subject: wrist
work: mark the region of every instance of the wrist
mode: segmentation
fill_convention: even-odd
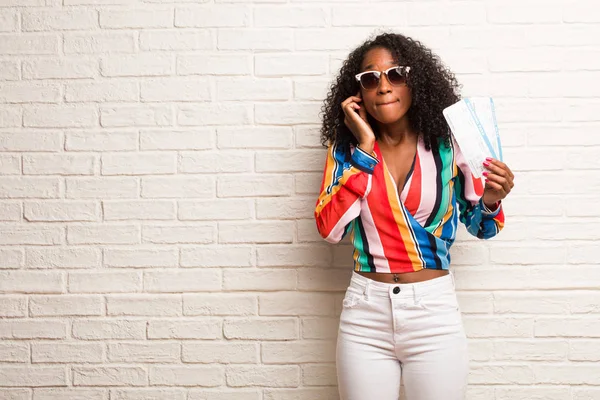
[[[373,154],[374,150],[374,141],[369,141],[371,142],[362,142],[358,144],[358,147],[365,152],[369,154]]]

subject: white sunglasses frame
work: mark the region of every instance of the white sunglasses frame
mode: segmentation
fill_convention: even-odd
[[[408,66],[393,66],[383,71],[379,71],[373,70],[365,71],[355,75],[355,78],[360,85],[364,90],[375,90],[373,89],[365,89],[360,81],[361,76],[368,73],[375,73],[378,79],[381,79],[381,73],[385,74],[389,82],[389,76],[387,75],[389,71],[398,68],[404,69],[403,70],[407,77],[409,73],[411,68]],[[394,85],[392,84],[394,86],[403,86],[401,85]],[[391,84],[391,80],[390,83]]]

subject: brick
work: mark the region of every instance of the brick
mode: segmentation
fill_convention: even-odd
[[[106,267],[117,267],[130,268],[135,267],[139,268],[150,267],[177,267],[178,252],[176,248],[146,248],[136,247],[131,249],[113,248],[104,249],[104,262]]]
[[[213,129],[200,128],[193,131],[156,130],[141,130],[140,135],[140,148],[143,150],[204,150],[214,148],[213,139],[214,133]]]
[[[510,341],[496,342],[494,346],[494,359],[501,361],[555,361],[559,362],[565,360],[569,351],[569,346],[567,341],[539,341]]]
[[[0,32],[12,32],[17,31],[18,25],[18,15],[16,10],[0,10]]]
[[[564,318],[553,318],[549,317],[545,318],[537,318],[535,322],[535,337],[561,337],[584,338],[582,337],[596,338],[600,337],[599,320],[592,318],[579,316],[576,318]]]
[[[296,271],[290,270],[269,270],[241,269],[229,270],[225,269],[223,277],[224,290],[239,291],[247,290],[256,291],[266,291],[293,290],[297,287],[297,283]]]
[[[58,398],[62,400],[77,400],[83,398],[87,400],[103,400],[105,391],[101,389],[93,389],[77,388],[73,389],[55,388],[40,388],[34,390],[35,394],[36,400],[52,400]]]
[[[265,393],[264,400],[301,400],[305,398],[309,398],[313,400],[323,400],[334,399],[339,396],[337,387],[310,388],[304,387],[303,388],[283,389],[265,389]]]
[[[67,383],[67,369],[63,366],[54,367],[20,366],[10,367],[12,366],[2,366],[0,369],[0,380],[4,386],[13,387],[25,386],[30,387],[55,386],[65,386]]]
[[[483,365],[475,365],[470,367],[469,381],[469,385],[474,384],[490,385],[495,384],[506,384],[529,385],[535,382],[534,372],[532,366],[528,365],[501,364],[495,363],[493,364],[487,363]]]
[[[243,220],[250,219],[254,213],[254,202],[250,200],[238,199],[217,199],[213,200],[183,201],[178,202],[178,218],[181,220]]]
[[[242,223],[224,222],[220,222],[218,229],[219,243],[291,243],[293,239],[293,232],[294,228],[293,223],[289,221],[269,222],[264,222],[248,222]]]
[[[8,106],[2,105],[0,108],[0,128],[9,127],[21,127],[22,123],[22,111],[20,107],[14,106]]]
[[[139,227],[131,225],[92,225],[76,226],[67,226],[67,240],[69,244],[132,244],[139,243],[140,231]]]
[[[199,50],[214,49],[214,40],[209,30],[180,31],[168,30],[145,30],[140,33],[140,50],[147,51],[165,50],[176,51]]]
[[[111,390],[110,395],[115,400],[158,400],[162,399],[181,400],[186,400],[186,393],[180,387],[179,389],[173,388],[136,388],[134,389],[115,389]]]
[[[178,106],[176,111],[177,119],[177,123],[182,126],[228,125],[245,125],[250,123],[252,112],[250,106],[244,104],[230,103],[224,103],[214,104],[211,103],[207,104],[201,104],[192,106],[184,105]]]
[[[137,198],[139,192],[137,180],[132,177],[95,177],[91,178],[66,178],[66,198],[75,198],[79,199],[90,198],[101,199],[110,198]]]
[[[36,296],[31,298],[29,304],[30,316],[34,317],[55,316],[100,316],[104,314],[104,300],[99,296],[65,295],[61,296]]]
[[[257,247],[257,265],[260,267],[308,267],[329,266],[332,261],[331,246],[319,245],[314,245],[304,246],[293,244],[295,245],[263,246]]]
[[[176,343],[152,343],[148,344],[144,343],[108,343],[107,359],[112,362],[133,363],[170,363],[179,362],[181,358],[180,344]]]
[[[334,299],[330,294],[308,293],[293,293],[286,292],[282,293],[263,294],[259,296],[259,314],[266,316],[294,316],[298,315],[305,316],[311,315],[314,316],[333,316],[334,312]]]
[[[59,52],[59,37],[55,34],[43,34],[16,33],[3,35],[3,39],[0,43],[0,54],[7,55],[57,55]]]
[[[72,33],[64,35],[64,50],[65,54],[88,54],[111,53],[133,53],[135,49],[135,36],[131,33],[125,32],[123,33]]]
[[[69,273],[68,282],[69,293],[104,293],[139,292],[143,289],[141,273],[133,272],[122,272],[85,272]]]
[[[4,225],[0,225],[0,245],[58,245],[64,243],[64,227],[58,226],[38,226],[36,227],[28,225]]]
[[[26,175],[93,175],[96,163],[94,156],[86,155],[71,155],[57,154],[25,154],[23,157],[23,173]]]
[[[24,109],[23,120],[24,127],[53,128],[70,128],[93,127],[98,125],[98,117],[97,110],[93,107],[89,106],[51,105],[46,106],[34,106]]]
[[[14,81],[19,79],[20,72],[20,66],[17,61],[7,60],[0,60],[0,80],[5,81]]]
[[[259,343],[232,343],[224,342],[222,343],[184,343],[182,346],[182,361],[186,363],[193,363],[212,364],[216,363],[227,364],[256,364],[259,360]]]
[[[289,318],[285,319],[267,318],[259,319],[225,319],[223,329],[225,338],[230,339],[261,340],[265,341],[276,340],[290,340],[297,339],[298,335],[298,327],[296,319]]]
[[[29,344],[7,343],[0,345],[0,360],[4,363],[24,363],[29,362],[30,358],[29,351]]]
[[[135,340],[145,339],[146,335],[146,322],[137,320],[121,320],[117,319],[99,320],[90,320],[88,321],[81,319],[73,321],[72,332],[73,337],[77,339],[94,340],[120,339],[125,340]]]
[[[249,30],[245,29],[223,28],[218,31],[217,40],[219,50],[291,50],[293,45],[292,31],[284,29],[255,29]]]
[[[255,389],[238,389],[228,390],[221,388],[216,389],[194,390],[195,389],[190,390],[188,400],[261,400],[261,392]]]
[[[512,338],[526,337],[529,338],[533,337],[534,323],[533,318],[523,317],[519,318],[502,316],[504,317],[464,316],[463,319],[468,338],[497,338],[501,337]]]
[[[134,295],[109,295],[106,299],[106,303],[107,315],[112,316],[176,316],[181,315],[182,301],[180,295],[140,294]]]
[[[246,175],[224,176],[218,177],[217,184],[217,193],[219,197],[236,197],[259,196],[285,196],[290,195],[292,191],[293,179],[292,175],[280,174],[261,174],[259,175]]]
[[[598,341],[596,340],[575,339],[569,341],[568,356],[568,360],[573,361],[591,361],[596,362],[600,361],[600,347],[598,347]]]
[[[508,400],[534,399],[537,398],[547,400],[562,400],[571,397],[571,389],[568,387],[562,387],[554,384],[550,387],[545,387],[537,384],[532,387],[496,387],[496,395],[500,398]]]
[[[365,37],[369,36],[370,27],[360,27],[356,28],[332,28],[314,29],[314,28],[298,30],[295,32],[294,43],[295,50],[305,51],[322,50],[339,51],[348,49],[363,41]],[[415,37],[422,37],[422,35],[415,35]],[[397,22],[398,15],[395,15]],[[339,68],[334,67],[336,71]]]
[[[315,199],[312,197],[299,197],[299,196],[292,199],[276,198],[261,198],[256,200],[256,215],[258,219],[287,219],[310,218],[314,216]]]
[[[27,10],[22,13],[22,27],[23,31],[49,31],[72,30],[95,30],[98,26],[98,16],[96,11],[91,9],[66,9],[61,11],[47,10],[42,11],[34,10]]]
[[[278,125],[297,124],[302,124],[317,123],[316,118],[319,113],[320,103],[307,103],[289,102],[281,103],[273,102],[271,103],[257,103],[255,106],[255,122],[261,124],[274,124]]]
[[[1,94],[0,92],[0,103],[57,103],[60,99],[60,86],[56,84],[44,84],[28,82],[9,82],[3,84],[3,89]]]
[[[221,290],[221,270],[216,269],[188,269],[180,271],[179,269],[164,271],[144,272],[144,289],[148,292],[170,293],[193,292],[200,292],[217,291]]]
[[[258,303],[256,296],[249,294],[217,293],[219,294],[183,294],[183,314],[191,316],[195,315],[216,316],[227,316],[229,315],[236,316],[257,315]]]
[[[227,370],[227,385],[233,387],[245,387],[249,386],[270,387],[295,387],[299,386],[299,370],[298,366],[261,366],[230,366]]]
[[[172,8],[153,8],[146,9],[112,9],[100,10],[99,15],[99,19],[100,27],[104,29],[133,29],[156,28],[167,28],[173,26],[173,17],[174,13]]]
[[[223,367],[211,365],[212,366],[153,366],[149,368],[150,385],[160,385],[200,387],[213,387],[222,386],[225,382],[225,375]]]
[[[253,148],[268,149],[289,149],[292,145],[292,139],[293,135],[292,130],[288,127],[268,127],[251,127],[237,128],[221,127],[217,128],[217,144],[220,149],[236,148],[245,149]]]
[[[131,82],[119,80],[103,81],[100,83],[67,83],[65,86],[65,102],[136,102],[139,98],[139,91],[137,82]]]
[[[337,377],[335,364],[309,364],[302,366],[302,383],[306,386],[332,386],[337,385]],[[333,344],[333,348],[335,351],[335,344]]]
[[[177,8],[175,14],[175,27],[194,28],[218,27],[219,28],[249,26],[251,11],[249,7],[245,7],[225,5],[210,5],[212,6],[188,7]]]
[[[329,23],[328,10],[320,7],[312,7],[308,6],[300,7],[281,7],[267,6],[254,9],[254,26],[258,28],[264,28],[268,27],[279,28],[293,28],[316,27],[324,27]],[[364,9],[360,12],[364,13]]]
[[[2,300],[0,304],[0,317],[26,317],[28,313],[27,304],[27,298],[24,296],[15,296],[3,295]]]
[[[144,226],[142,230],[142,242],[147,243],[166,244],[189,243],[203,244],[214,243],[216,234],[214,225],[171,226],[163,225],[152,225],[150,226]]]
[[[183,54],[177,55],[176,70],[178,75],[250,75],[252,72],[252,57],[241,54],[208,54],[201,55]]]
[[[215,188],[214,177],[210,176],[191,176],[189,177],[181,176],[175,177],[146,177],[142,178],[142,190],[141,194],[143,198],[213,198],[215,195]]]
[[[245,173],[252,172],[254,162],[252,153],[245,152],[229,151],[210,152],[204,151],[196,152],[180,152],[178,162],[178,172],[183,173],[208,173],[212,174],[229,173]]]
[[[17,155],[10,155],[0,154],[0,175],[21,175],[21,157]]]
[[[315,204],[319,194],[320,186],[323,174],[315,172],[315,173],[295,173],[295,193],[302,194],[310,194],[315,196]]]
[[[150,105],[133,105],[131,106],[109,107],[101,107],[100,112],[100,124],[104,127],[141,127],[170,126],[173,122],[171,108],[167,105],[154,106]]]
[[[406,4],[391,3],[393,4],[386,4],[382,7],[381,5],[374,5],[371,7],[366,7],[352,5],[334,6],[331,11],[332,16],[331,23],[332,27],[352,27],[361,26],[365,27],[378,26],[387,26],[391,27],[402,26],[406,26],[409,21],[413,24],[417,24],[417,21],[422,21],[414,7],[410,7],[411,17],[416,19],[414,23],[408,17],[408,13],[409,9]],[[429,14],[435,13],[435,9],[432,10],[430,5],[428,10]],[[438,4],[433,4],[439,7]]]
[[[186,320],[180,318],[176,320],[157,320],[148,322],[148,339],[218,339],[223,336],[222,321],[215,319],[202,319]]]
[[[20,221],[22,214],[21,206],[20,202],[4,202],[0,204],[0,221]],[[0,259],[2,258],[0,255]]]
[[[141,101],[146,102],[184,102],[207,101],[211,100],[212,94],[208,80],[202,79],[176,78],[162,78],[158,79],[149,79],[141,82]]]
[[[102,165],[101,171],[102,175],[137,175],[160,174],[174,174],[176,171],[176,154],[167,152],[155,153],[140,152],[138,153],[114,153],[102,155],[101,165]]]
[[[247,267],[252,265],[252,248],[249,246],[228,245],[215,247],[203,246],[193,248],[181,248],[181,267]]]
[[[94,78],[98,73],[98,63],[96,59],[84,56],[71,57],[67,57],[61,58],[52,57],[42,58],[29,58],[22,61],[22,71],[23,79],[73,79]]]
[[[65,150],[70,151],[126,151],[137,150],[137,144],[138,140],[136,132],[103,132],[86,130],[79,132],[72,131],[66,133]]]
[[[299,271],[298,276],[298,289],[305,291],[341,291],[346,289],[348,285],[352,271],[350,268],[344,269],[305,268]]]
[[[33,363],[101,363],[103,359],[103,345],[99,343],[32,343],[31,348],[31,359]]]
[[[138,201],[112,201],[103,201],[102,205],[104,220],[108,221],[121,220],[173,220],[177,217],[175,207],[175,203],[171,201],[150,200]]]
[[[326,89],[327,85],[327,81],[320,78],[308,77],[306,78],[298,78],[294,80],[294,99],[302,101],[322,101],[327,97]]]
[[[0,338],[7,339],[65,339],[66,337],[67,326],[66,321],[47,320],[39,319],[34,321],[30,320],[6,320],[0,321]],[[3,384],[7,382],[6,375],[0,372],[1,380]],[[13,386],[22,386],[20,385],[10,385]]]
[[[562,19],[562,5],[557,2],[543,3],[539,1],[531,1],[526,3],[514,2],[515,3],[508,2],[504,5],[496,4],[490,4],[487,8],[487,18],[488,22],[500,24],[529,24],[560,23]],[[516,14],[508,11],[516,6],[520,11]],[[541,4],[544,7],[540,8]]]
[[[309,317],[307,318],[301,318],[301,337],[304,339],[336,339],[338,334],[339,322],[339,318],[315,318]]]
[[[172,62],[172,57],[169,55],[153,54],[135,54],[133,55],[105,55],[100,58],[100,71],[103,76],[110,77],[127,77],[150,76],[159,76],[170,75],[173,73]]]
[[[225,78],[216,78],[217,90],[216,94],[218,101],[227,101],[246,100],[250,101],[273,100],[287,100],[291,98],[292,94],[292,83],[288,79],[276,78],[258,78],[260,79],[246,78],[229,77]]]
[[[146,369],[138,366],[132,367],[118,366],[120,367],[85,367],[77,366],[72,368],[73,374],[73,386],[80,386],[143,386],[147,384],[148,380]]]

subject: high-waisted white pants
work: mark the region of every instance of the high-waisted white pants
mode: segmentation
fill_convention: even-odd
[[[453,274],[414,284],[395,284],[376,282],[354,272],[344,298],[338,334],[336,360],[340,400],[398,400],[400,391],[400,383],[402,378],[407,400],[464,400],[467,386],[468,362],[467,342],[455,290]]]

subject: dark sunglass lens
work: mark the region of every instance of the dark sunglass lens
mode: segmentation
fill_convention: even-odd
[[[361,82],[362,86],[366,89],[373,89],[377,87],[379,82],[379,78],[373,73],[366,73],[368,74],[363,74],[361,77]]]
[[[392,84],[396,85],[400,85],[406,83],[406,76],[401,68],[397,68],[390,70],[388,73],[388,78]]]

